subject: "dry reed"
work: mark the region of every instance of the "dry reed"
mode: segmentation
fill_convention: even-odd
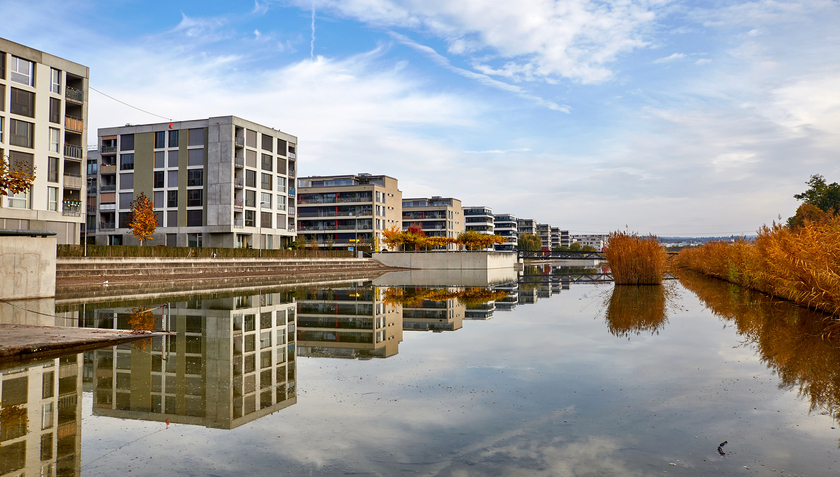
[[[840,217],[834,217],[821,222],[807,222],[794,229],[775,223],[770,227],[762,226],[754,242],[740,240],[733,243],[714,242],[692,249],[683,249],[676,258],[676,266],[691,270],[728,281],[834,315],[840,314]]]
[[[658,285],[662,283],[666,267],[667,253],[655,236],[641,237],[634,233],[614,232],[609,235],[609,245],[605,253],[616,285]]]
[[[664,286],[625,286],[623,287],[614,287],[607,304],[606,315],[606,320],[610,333],[618,337],[628,337],[632,334],[638,335],[643,332],[658,333],[660,329],[664,327],[667,322],[667,294]]]

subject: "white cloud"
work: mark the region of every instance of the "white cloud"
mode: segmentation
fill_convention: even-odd
[[[712,59],[702,58],[695,61],[695,64],[700,65],[708,64],[712,62]]]
[[[686,55],[682,53],[674,53],[669,56],[660,58],[659,58],[653,61],[655,64],[671,62],[677,60],[685,58]]]

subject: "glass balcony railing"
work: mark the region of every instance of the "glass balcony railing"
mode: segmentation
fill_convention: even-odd
[[[69,100],[81,103],[84,102],[84,91],[68,86],[65,89],[65,97]]]

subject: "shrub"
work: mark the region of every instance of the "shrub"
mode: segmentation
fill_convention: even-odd
[[[666,266],[667,254],[655,236],[641,237],[634,233],[614,232],[609,235],[609,246],[605,252],[616,285],[657,285],[662,283]]]

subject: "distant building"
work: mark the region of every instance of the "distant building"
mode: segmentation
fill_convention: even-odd
[[[298,183],[298,232],[310,242],[315,241],[321,246],[331,246],[338,249],[346,249],[361,244],[369,244],[374,251],[383,249],[382,232],[392,227],[402,230],[402,193],[398,188],[398,180],[389,176],[361,173],[354,175],[319,176],[300,177]]]
[[[140,243],[130,232],[131,201],[142,192],[153,201],[159,227],[153,237],[155,245],[202,247],[284,248],[295,239],[295,182],[297,154],[297,137],[233,116],[224,116],[198,120],[107,128],[98,130],[101,159],[98,166],[98,182],[89,182],[89,192],[94,188],[99,192],[91,201],[99,213],[95,231],[96,243],[114,245]]]
[[[444,198],[435,196],[430,198],[408,198],[402,200],[402,229],[406,230],[410,227],[415,226],[420,227],[426,236],[455,238],[461,233],[465,231],[465,225],[463,211],[460,200],[452,198]],[[451,244],[448,248],[453,250],[458,248],[456,244]]]
[[[28,191],[0,197],[0,228],[32,230],[50,230],[56,232],[57,244],[79,244],[85,209],[85,160],[87,131],[89,68],[85,66],[0,38],[0,156],[4,157],[13,169],[17,167],[35,171],[35,181]]]
[[[542,243],[542,249],[546,250],[550,250],[552,246],[551,232],[552,228],[550,224],[537,224],[537,234],[540,238]]]
[[[464,207],[465,227],[467,231],[472,231],[484,234],[491,235],[495,235],[494,217],[491,208],[483,206],[475,206],[473,207]]]
[[[560,246],[561,239],[560,235],[560,231],[559,227],[552,227],[551,230],[551,249],[553,249]]]
[[[495,234],[499,235],[505,238],[506,242],[503,244],[497,244],[494,248],[498,251],[513,251],[517,250],[518,238],[518,231],[517,220],[515,216],[511,214],[496,214],[494,217],[494,228]]]
[[[583,246],[589,246],[595,248],[596,251],[603,251],[604,247],[608,246],[609,235],[605,234],[597,235],[572,235],[571,238],[572,243],[579,243]]]
[[[517,219],[517,227],[519,235],[526,234],[537,235],[537,224],[535,220],[531,219]]]

